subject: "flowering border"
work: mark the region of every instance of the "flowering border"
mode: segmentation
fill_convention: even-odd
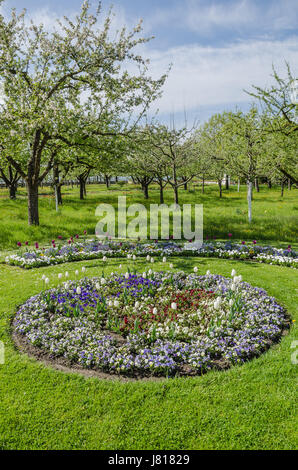
[[[27,269],[55,265],[70,262],[82,261],[96,259],[133,257],[176,256],[208,257],[213,258],[243,260],[251,260],[257,262],[297,268],[298,266],[298,253],[293,250],[290,246],[286,249],[280,249],[270,246],[261,246],[254,243],[250,244],[240,244],[229,242],[215,242],[205,243],[199,249],[192,243],[163,242],[147,243],[138,243],[110,241],[102,242],[95,240],[88,240],[81,242],[73,241],[67,244],[53,243],[51,247],[40,249],[22,251],[6,257],[5,262],[10,265],[17,266]]]

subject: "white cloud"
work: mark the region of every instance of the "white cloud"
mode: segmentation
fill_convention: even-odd
[[[185,109],[192,110],[200,106],[211,106],[239,102],[246,102],[250,99],[243,89],[251,89],[251,85],[266,86],[271,82],[272,63],[281,73],[285,73],[285,60],[294,66],[297,60],[298,36],[284,41],[251,41],[235,43],[225,47],[204,47],[194,44],[170,49],[166,51],[147,51],[151,58],[151,68],[155,77],[165,72],[169,63],[174,63],[165,87],[163,96],[156,105],[162,113],[175,111],[180,112]]]
[[[173,27],[196,33],[200,36],[210,36],[214,35],[217,37],[220,31],[228,31],[235,34],[246,32],[261,35],[265,33],[270,34],[279,30],[296,30],[298,22],[298,4],[297,0],[272,0],[269,6],[261,1],[251,0],[212,1],[194,0],[185,0],[184,2],[176,3],[169,9],[161,7],[146,19],[145,26],[147,30],[155,30],[161,26],[168,27]]]

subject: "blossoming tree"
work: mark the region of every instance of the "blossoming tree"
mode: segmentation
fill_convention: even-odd
[[[79,14],[73,22],[67,18],[57,22],[57,28],[52,32],[48,32],[43,25],[27,24],[25,11],[18,15],[13,9],[10,20],[0,15],[0,77],[4,90],[4,99],[1,104],[2,109],[0,125],[14,133],[12,139],[24,143],[24,151],[15,155],[7,155],[7,161],[26,181],[28,192],[28,221],[30,225],[39,225],[38,198],[38,187],[52,169],[57,154],[50,149],[60,140],[72,146],[85,144],[89,137],[95,135],[99,138],[112,132],[106,124],[106,117],[122,115],[126,118],[122,131],[127,133],[144,114],[152,101],[160,95],[166,75],[156,80],[148,76],[148,61],[133,51],[137,47],[149,40],[138,36],[141,31],[141,23],[128,33],[124,27],[117,35],[115,40],[111,38],[111,12],[107,16],[101,29],[98,25],[101,13],[100,2],[95,16],[91,14],[89,2],[85,1]]]

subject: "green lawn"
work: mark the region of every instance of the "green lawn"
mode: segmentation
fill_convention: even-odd
[[[47,367],[33,359],[19,353],[13,346],[10,334],[10,322],[18,304],[42,290],[41,275],[45,274],[50,277],[52,285],[58,282],[56,274],[68,270],[72,279],[76,269],[86,265],[86,276],[101,274],[102,262],[97,260],[83,263],[73,263],[60,266],[25,271],[14,267],[0,265],[0,338],[5,344],[5,364],[0,366],[0,449],[107,449],[111,450],[164,449],[188,450],[195,449],[297,449],[296,392],[297,366],[291,363],[291,345],[297,335],[297,328],[294,323],[288,335],[261,357],[243,365],[224,372],[211,372],[201,377],[173,379],[158,381],[121,382],[88,378],[75,374],[66,374]],[[214,273],[229,275],[233,267],[247,281],[264,288],[286,306],[293,320],[298,317],[297,280],[297,271],[289,268],[244,262],[203,259],[174,259],[172,261],[176,269],[190,270],[197,264],[201,273],[209,269]],[[93,223],[93,207],[100,197],[89,195],[89,206],[82,204],[82,218],[80,227],[91,227]],[[79,222],[79,215],[75,211],[75,199],[67,195],[72,202],[61,218],[76,216],[68,230],[73,230]],[[235,211],[237,202],[233,205],[234,194],[225,197],[228,212]],[[39,229],[40,236],[48,236],[55,225],[51,220],[44,229]],[[51,208],[52,201],[42,201],[42,221],[46,215],[45,207]],[[7,204],[7,209],[18,206],[24,208],[23,200]],[[110,260],[109,271],[115,270],[121,261]],[[262,228],[255,228],[265,232],[266,219]],[[19,234],[26,225],[19,224]],[[162,269],[161,265],[156,264],[154,269]],[[274,207],[284,203],[275,201]],[[266,207],[273,207],[267,200]],[[211,209],[208,213],[211,221],[212,215]],[[138,269],[143,270],[141,260]],[[293,208],[294,201],[288,205]],[[285,217],[291,212],[287,210]]]
[[[36,242],[45,243],[60,236],[67,238],[76,234],[82,234],[85,229],[89,235],[94,235],[96,222],[95,209],[99,203],[110,203],[116,206],[118,196],[127,195],[127,204],[142,203],[148,206],[152,203],[159,203],[159,191],[157,186],[152,186],[149,192],[150,199],[145,202],[142,191],[133,185],[127,185],[122,188],[118,185],[114,185],[108,190],[102,185],[92,185],[87,187],[87,200],[79,201],[77,188],[63,187],[64,206],[56,214],[54,198],[49,188],[41,188],[40,193],[40,227],[27,227],[27,203],[24,189],[20,189],[17,200],[11,202],[7,197],[7,190],[0,189],[0,250],[15,249],[18,241],[23,243],[28,241],[31,246]],[[284,197],[280,197],[280,189],[271,189],[261,185],[261,193],[254,193],[253,210],[253,223],[249,226],[247,219],[246,187],[242,186],[239,194],[234,186],[228,191],[224,191],[223,198],[219,199],[217,186],[213,185],[207,186],[203,196],[200,188],[191,186],[188,191],[180,190],[180,204],[189,203],[204,204],[204,236],[210,238],[227,239],[229,231],[233,234],[233,239],[242,240],[250,240],[291,243],[297,239],[298,214],[297,190],[285,190]],[[173,204],[173,193],[170,188],[165,191],[165,204]]]

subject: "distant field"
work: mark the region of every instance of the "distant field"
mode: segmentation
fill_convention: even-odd
[[[78,188],[63,187],[63,205],[57,214],[55,210],[54,196],[50,188],[40,188],[40,227],[28,227],[27,220],[27,203],[25,190],[21,188],[15,201],[8,200],[8,190],[0,189],[0,251],[15,248],[18,241],[23,243],[28,241],[31,246],[34,242],[45,243],[60,236],[67,238],[76,234],[82,234],[85,229],[90,236],[94,234],[96,222],[95,209],[99,203],[111,203],[116,209],[118,196],[127,196],[127,204],[141,203],[148,207],[152,203],[159,203],[159,190],[157,186],[149,187],[149,200],[145,200],[142,191],[134,185],[112,185],[108,191],[104,185],[89,185],[87,189],[87,196],[84,201],[80,201]],[[262,185],[259,193],[254,192],[253,211],[253,222],[250,227],[247,221],[246,187],[242,186],[239,194],[234,186],[228,191],[223,191],[223,199],[219,198],[217,185],[207,185],[203,195],[199,186],[190,185],[189,190],[180,189],[180,204],[195,203],[204,205],[204,237],[211,239],[228,239],[228,233],[232,233],[233,239],[246,241],[250,240],[292,243],[297,240],[298,214],[298,207],[297,190],[285,190],[283,199],[279,188],[270,189]],[[173,204],[173,191],[168,187],[165,191],[165,204]]]

